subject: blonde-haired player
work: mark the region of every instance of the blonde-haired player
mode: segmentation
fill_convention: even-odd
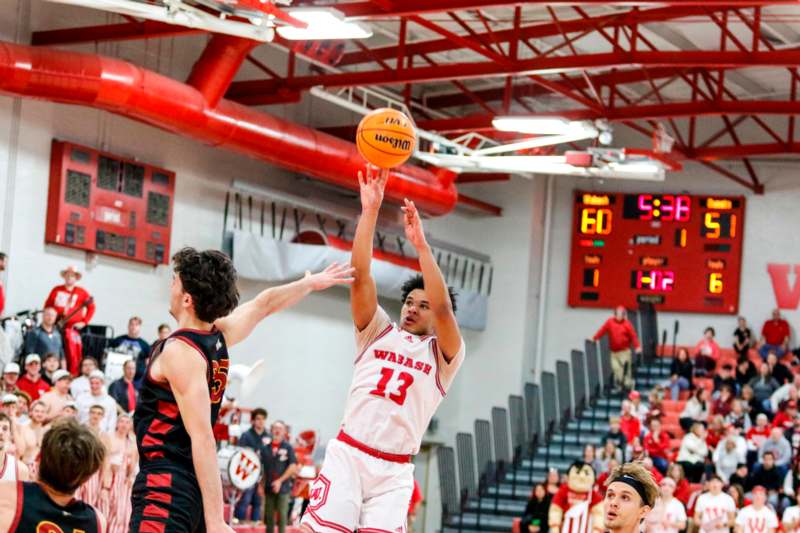
[[[611,533],[638,533],[647,515],[655,504],[659,491],[651,473],[639,463],[627,463],[616,468],[611,474],[608,481],[604,500],[605,528]]]
[[[463,360],[465,350],[454,312],[454,302],[425,237],[420,217],[413,203],[406,200],[403,209],[406,238],[417,251],[422,276],[413,278],[404,285],[400,324],[393,324],[385,311],[378,306],[375,282],[370,274],[373,239],[388,172],[374,173],[369,167],[365,176],[359,173],[362,214],[356,230],[351,261],[356,273],[351,292],[352,315],[356,329],[357,352],[354,361],[354,374],[339,436],[328,445],[322,471],[311,487],[311,501],[302,521],[304,532],[340,533],[358,530],[363,533],[403,533],[406,529],[407,511],[413,487],[413,455],[418,452],[424,432]]]

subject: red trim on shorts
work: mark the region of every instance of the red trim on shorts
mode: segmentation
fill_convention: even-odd
[[[359,528],[358,531],[360,533],[397,533],[397,530],[393,531],[375,528]],[[405,531],[405,528],[403,528],[403,531]]]
[[[149,504],[145,506],[142,515],[148,517],[168,519],[170,514],[168,509],[162,508],[154,504]]]
[[[436,385],[439,391],[443,397],[447,396],[443,386],[442,386],[439,373],[440,369],[439,364],[439,353],[438,343],[435,337],[431,342],[431,347],[433,351],[434,358],[436,366],[436,372],[435,379]]]
[[[368,344],[355,360],[354,365],[358,363],[362,358],[363,356],[368,350],[371,347],[390,332],[394,326],[390,324],[373,340]]]
[[[320,525],[338,531],[342,533],[352,533],[353,530],[339,524],[333,522],[329,522],[322,519],[317,515],[315,511],[307,509],[306,514],[316,521]]]
[[[172,503],[172,498],[171,494],[164,492],[150,492],[145,495],[145,500],[156,501],[162,503],[168,504],[168,505]]]
[[[380,451],[370,447],[348,435],[341,429],[336,439],[370,456],[387,461],[402,464],[411,463],[413,459],[413,455],[394,454]]]
[[[18,526],[21,519],[22,513],[24,493],[23,488],[23,481],[17,481],[17,499],[15,512],[14,519],[9,530],[11,533],[15,532]]]
[[[163,523],[150,520],[143,520],[139,526],[139,533],[165,533],[165,524]]]
[[[147,474],[146,481],[146,486],[149,488],[168,488],[172,486],[172,475],[168,473],[163,473],[161,474]]]

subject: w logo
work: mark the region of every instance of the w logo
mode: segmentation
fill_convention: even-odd
[[[778,308],[785,309],[797,309],[800,305],[800,265],[776,264],[768,264],[767,269],[770,276]],[[793,276],[793,284],[789,281]]]

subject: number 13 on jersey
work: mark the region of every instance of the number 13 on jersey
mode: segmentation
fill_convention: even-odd
[[[381,377],[375,389],[369,392],[370,394],[391,400],[401,406],[405,403],[408,389],[413,384],[414,380],[413,376],[406,372],[396,372],[391,368],[385,367],[381,369]]]

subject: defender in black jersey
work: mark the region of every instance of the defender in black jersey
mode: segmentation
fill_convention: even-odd
[[[71,419],[55,422],[50,430],[44,435],[41,452],[38,482],[0,482],[0,531],[12,533],[105,533],[105,518],[90,505],[74,499],[74,492],[102,466],[106,452],[105,447],[90,430]]]
[[[200,251],[185,247],[173,256],[174,272],[170,301],[170,312],[178,323],[178,329],[166,339],[153,347],[135,413],[134,421],[140,460],[140,470],[133,487],[130,533],[233,532],[223,520],[223,498],[212,427],[217,418],[225,390],[230,362],[227,349],[248,337],[258,323],[271,314],[295,304],[311,292],[325,289],[334,285],[352,283],[353,269],[346,265],[333,264],[320,273],[310,274],[295,282],[265,290],[249,302],[237,307],[236,272],[229,257],[217,251]]]

